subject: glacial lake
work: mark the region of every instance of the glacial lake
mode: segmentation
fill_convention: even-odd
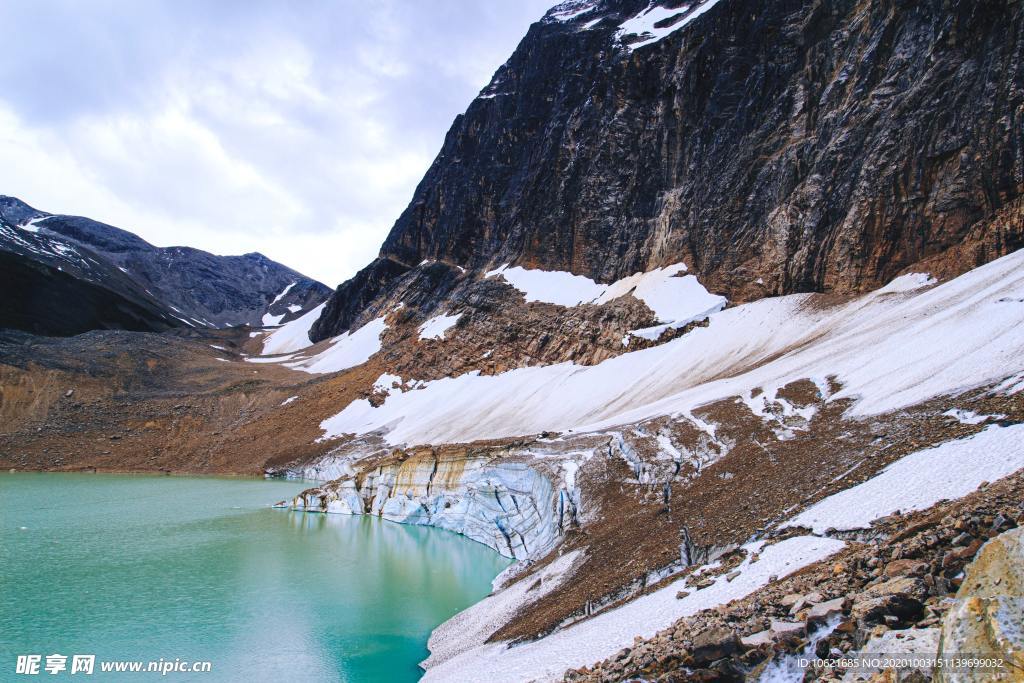
[[[63,680],[70,675],[71,654],[96,654],[96,674],[70,680],[265,681],[415,681],[422,675],[416,664],[428,655],[426,644],[430,631],[447,618],[487,595],[493,578],[510,563],[485,546],[446,531],[402,525],[372,518],[302,513],[271,509],[272,502],[292,496],[310,484],[249,479],[87,474],[5,473],[0,474],[0,681],[33,677],[15,675],[16,655],[42,654],[39,679]],[[100,674],[101,660],[211,661],[210,673],[147,673]],[[43,671],[48,654],[68,655],[68,670],[52,676]]]

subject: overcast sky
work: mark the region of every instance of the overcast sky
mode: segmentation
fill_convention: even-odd
[[[442,143],[446,130],[554,0],[166,0],[20,0],[0,3],[0,20],[5,39],[0,67],[0,194],[15,195],[42,210],[87,216],[130,230],[159,246],[188,245],[227,255],[258,251],[333,287],[370,261]]]

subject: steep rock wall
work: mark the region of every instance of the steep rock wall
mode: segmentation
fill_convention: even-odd
[[[1016,209],[1007,213],[1024,187],[1024,4],[999,0],[779,0],[723,0],[663,40],[631,50],[617,31],[622,22],[647,8],[647,0],[606,0],[574,5],[588,10],[564,21],[551,12],[532,27],[510,59],[452,127],[441,150],[372,264],[338,289],[312,334],[319,340],[351,327],[365,307],[426,258],[474,270],[506,262],[585,275],[603,282],[683,260],[709,289],[737,301],[800,291],[858,292],[878,287],[912,264],[951,253],[948,266],[953,275],[1024,245]]]

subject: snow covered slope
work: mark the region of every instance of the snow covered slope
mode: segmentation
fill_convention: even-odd
[[[812,295],[795,295],[761,300],[712,314],[709,326],[657,347],[625,354],[588,368],[567,363],[551,366],[522,368],[489,377],[473,373],[428,383],[423,389],[391,394],[379,408],[362,399],[354,402],[321,424],[326,436],[384,431],[390,444],[461,442],[553,431],[599,429],[659,415],[678,415],[717,399],[780,387],[796,379],[835,376],[844,388],[832,398],[856,398],[852,415],[871,415],[911,405],[940,394],[959,392],[1024,372],[1024,251],[1018,251],[937,287],[908,287],[906,281],[853,300],[832,308],[816,305]]]
[[[495,683],[518,683],[522,681],[559,681],[566,669],[588,665],[631,645],[636,637],[649,637],[682,617],[741,598],[768,583],[771,577],[783,577],[840,550],[844,545],[842,541],[805,536],[791,538],[764,549],[757,563],[744,562],[733,581],[721,576],[712,586],[678,600],[675,594],[687,587],[686,580],[675,582],[625,605],[536,641],[512,646],[503,642],[479,644],[466,650],[466,643],[445,642],[436,636],[430,642],[431,652],[444,652],[444,646],[459,653],[428,669],[424,681],[486,680]],[[487,613],[488,599],[469,609]],[[763,544],[756,543],[747,548],[752,552],[759,550]],[[446,634],[443,625],[435,633]]]
[[[831,529],[844,530],[866,528],[874,520],[899,510],[905,512],[927,508],[940,500],[961,498],[986,482],[995,481],[1024,467],[1024,425],[1017,424],[1009,427],[994,425],[975,435],[941,444],[933,448],[915,452],[894,463],[872,479],[827,498],[794,517],[786,526],[806,527],[821,535]]]

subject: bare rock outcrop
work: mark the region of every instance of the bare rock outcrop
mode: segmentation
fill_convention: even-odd
[[[965,578],[956,595],[956,604],[947,614],[943,623],[939,656],[963,656],[992,657],[1002,659],[1005,667],[998,670],[959,671],[951,676],[939,671],[937,681],[1024,681],[1024,528],[1017,528],[1001,534],[987,542],[967,569]]]

